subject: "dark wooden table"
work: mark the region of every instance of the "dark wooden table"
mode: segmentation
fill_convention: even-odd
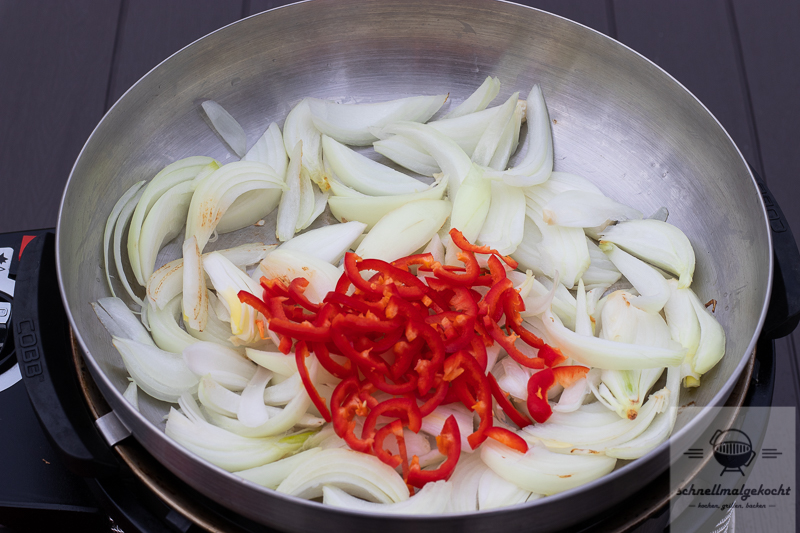
[[[62,189],[80,149],[104,113],[136,80],[172,53],[209,32],[244,17],[290,2],[263,0],[0,0],[0,179],[0,232],[55,226]],[[795,235],[800,235],[800,91],[800,5],[796,0],[531,0],[519,2],[570,18],[615,38],[657,63],[694,93],[722,123],[749,162],[763,175],[787,216]],[[800,332],[778,342],[778,379],[774,404],[796,406],[800,393],[797,348]]]

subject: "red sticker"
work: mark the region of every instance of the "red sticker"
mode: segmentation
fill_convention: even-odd
[[[25,248],[35,237],[36,236],[24,235],[22,238],[20,249],[18,256],[18,259],[21,260],[21,257],[23,252]]]

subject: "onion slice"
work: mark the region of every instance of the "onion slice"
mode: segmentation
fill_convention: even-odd
[[[109,254],[113,259],[121,256],[119,247],[109,249],[116,224],[124,207],[131,201],[135,201],[137,206],[141,195],[140,189],[146,181],[142,180],[132,185],[120,198],[113,207],[105,225],[103,243],[104,269],[108,286],[113,296],[117,297],[111,281],[111,274],[109,268]],[[122,282],[129,285],[122,270],[117,265],[117,270],[121,277]]]
[[[432,515],[444,512],[452,491],[452,484],[442,479],[425,485],[418,493],[406,500],[398,503],[385,504],[369,502],[350,495],[345,491],[335,486],[323,485],[323,504],[350,510],[355,510],[392,515]]]
[[[443,118],[446,119],[455,118],[480,111],[486,108],[491,101],[498,95],[501,84],[499,78],[495,77],[487,76],[483,83],[468,97],[460,104],[447,113]]]
[[[207,100],[202,102],[201,106],[207,117],[213,130],[223,141],[238,157],[242,158],[245,154],[247,150],[247,139],[243,128],[220,104],[212,100]]]

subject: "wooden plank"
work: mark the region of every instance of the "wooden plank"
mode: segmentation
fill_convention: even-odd
[[[242,0],[171,0],[167,2],[160,0],[124,0],[117,49],[115,55],[109,94],[107,103],[109,107],[132,85],[159,63],[185,46],[211,32],[241,18],[243,14]]]
[[[0,228],[0,233],[55,225],[62,192],[73,164],[86,140],[103,115],[120,4],[118,0],[84,0],[72,2],[52,2],[44,0],[27,0],[23,2],[3,2],[0,20],[0,65],[4,66],[0,86]]]
[[[744,74],[736,58],[737,40],[731,22],[726,0],[706,0],[702,2],[691,0],[675,0],[667,2],[643,2],[636,0],[614,0],[614,8],[617,36],[620,41],[647,57],[666,70],[704,103],[729,133],[748,161],[758,162],[757,146],[746,96]]]

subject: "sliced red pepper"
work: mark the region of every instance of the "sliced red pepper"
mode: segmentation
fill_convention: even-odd
[[[256,296],[246,291],[242,290],[237,293],[238,298],[241,303],[249,305],[264,316],[267,319],[271,318],[272,314],[267,304]]]
[[[331,414],[325,402],[325,399],[320,396],[311,379],[304,361],[310,354],[305,341],[300,340],[296,345],[295,350],[296,363],[304,386],[312,401],[326,422],[331,422]]]
[[[493,254],[501,259],[510,267],[515,270],[518,266],[518,263],[510,257],[501,255],[497,250],[492,249],[487,245],[479,246],[469,243],[460,231],[453,227],[449,232],[454,244],[464,251],[468,251],[476,253],[487,254]]]
[[[475,335],[471,338],[469,352],[475,359],[486,374],[487,371],[488,359],[488,355],[485,344],[479,336]]]
[[[528,395],[527,402],[528,411],[535,422],[541,423],[545,422],[552,414],[552,409],[548,401],[547,394],[548,390],[555,384],[555,376],[551,368],[547,368],[532,375],[529,380],[527,386]]]
[[[342,365],[336,361],[331,357],[330,352],[326,344],[321,342],[317,342],[313,344],[314,352],[321,365],[331,374],[340,379],[344,379],[354,374],[355,368],[351,360],[347,359]]]
[[[440,480],[448,480],[452,474],[456,466],[460,456],[461,450],[461,439],[460,432],[455,417],[451,414],[446,420],[440,435],[436,437],[438,451],[447,457],[445,461],[437,468],[433,470],[422,470],[419,464],[419,460],[417,456],[413,456],[407,477],[406,482],[415,487],[420,488],[430,482],[434,482]]]
[[[524,454],[528,451],[528,444],[524,439],[515,433],[507,429],[495,426],[487,430],[487,436],[499,442],[512,449]]]
[[[423,405],[419,407],[421,415],[424,418],[434,411],[438,406],[442,404],[447,394],[450,385],[438,374],[435,379],[435,387],[433,392]]]
[[[269,294],[270,297],[288,297],[290,296],[287,285],[277,278],[273,279],[269,279],[264,276],[260,277],[260,283],[265,292]]]
[[[504,310],[503,305],[506,291],[514,291],[513,282],[508,278],[503,278],[491,288],[482,301],[478,304],[479,314],[488,316],[498,322]]]
[[[315,313],[319,312],[320,304],[314,304],[308,300],[304,293],[309,283],[307,279],[299,277],[292,280],[289,285],[288,290],[290,296],[295,302],[311,312]]]
[[[339,320],[343,328],[353,331],[364,333],[370,333],[372,332],[385,334],[390,333],[402,327],[403,323],[401,319],[393,319],[383,320],[369,311],[365,316],[349,314],[342,314],[337,316],[335,320]]]
[[[480,416],[479,428],[468,437],[468,441],[472,449],[476,449],[486,438],[485,431],[492,426],[492,397],[488,379],[478,363],[468,352],[462,350],[457,352],[446,360],[444,365],[445,375],[444,379],[448,381],[448,376],[452,376],[450,380],[463,374],[464,378],[469,381],[475,391],[476,403],[469,407]],[[459,374],[458,370],[463,370]]]
[[[367,378],[377,389],[392,395],[403,395],[412,392],[418,388],[418,381],[411,371],[405,375],[407,381],[403,382],[388,383],[383,374],[365,369],[363,372]]]
[[[350,280],[346,271],[342,273],[342,274],[337,282],[335,289],[336,293],[347,295],[348,291],[352,284]]]
[[[298,340],[313,342],[326,342],[331,340],[331,330],[330,326],[317,327],[307,320],[301,323],[294,322],[286,318],[272,318],[269,322],[269,328],[277,334],[288,336]]]
[[[399,292],[399,294],[405,298],[412,299],[418,299],[425,295],[426,291],[426,285],[418,278],[409,272],[384,261],[377,259],[364,259],[357,262],[357,267],[360,272],[366,270],[374,270],[380,273],[383,277],[383,285],[394,284]],[[378,292],[383,292],[381,287]]]
[[[394,468],[407,462],[403,458],[405,450],[405,443],[403,433],[403,426],[401,420],[396,420],[378,430],[374,438],[373,447],[376,457],[386,464]],[[384,449],[383,444],[386,437],[391,434],[396,437],[400,451],[400,455],[394,455],[389,453]]]
[[[556,380],[562,387],[566,388],[572,385],[579,380],[586,377],[590,368],[579,365],[573,365],[571,366],[559,366],[552,368]]]
[[[429,270],[433,268],[435,261],[433,255],[430,253],[422,253],[404,257],[396,260],[391,263],[392,265],[405,271],[409,271],[409,267],[417,265],[426,270]]]
[[[516,347],[514,343],[518,336],[513,334],[506,336],[494,320],[487,316],[483,320],[490,336],[518,363],[529,368],[536,369],[540,369],[545,367],[545,360],[541,357],[529,357],[523,353]]]
[[[408,428],[415,433],[418,433],[421,428],[422,418],[418,407],[415,401],[409,398],[392,398],[379,403],[372,408],[365,420],[362,435],[362,440],[374,438],[378,416],[396,417],[403,421]]]
[[[493,285],[498,283],[507,277],[506,271],[500,261],[497,257],[493,255],[488,260],[488,264]]]
[[[348,330],[345,324],[345,315],[337,315],[332,322],[330,330],[333,342],[343,355],[358,365],[385,374],[388,370],[388,365],[379,357],[370,353],[371,349],[360,351],[356,350],[351,343],[346,334]]]
[[[492,394],[504,413],[520,428],[525,427],[532,424],[532,421],[523,413],[516,409],[516,408],[507,397],[505,392],[500,387],[495,377],[490,373],[488,376],[491,388]]]
[[[352,376],[339,383],[335,389],[331,399],[331,408],[334,430],[339,437],[343,438],[351,449],[365,453],[371,453],[373,442],[372,438],[362,440],[355,435],[354,431],[356,424],[354,419],[356,415],[364,416],[368,414],[368,403],[360,394],[366,390],[356,376]]]
[[[522,320],[520,312],[525,310],[524,302],[520,295],[515,291],[510,291],[505,294],[504,308],[507,326],[513,330],[527,344],[535,348],[539,349],[545,345],[543,340],[522,326]]]
[[[382,308],[379,303],[367,301],[362,299],[337,292],[329,292],[322,302],[338,304],[360,313],[364,313],[371,312],[377,314],[382,312]]]
[[[551,347],[552,346],[546,344],[541,348],[539,349],[538,356],[544,360],[546,366],[550,367],[554,367],[562,363],[567,360],[567,357],[563,355],[559,349]]]
[[[461,275],[442,266],[434,267],[433,271],[435,276],[440,280],[448,283],[452,285],[472,286],[482,271],[474,254],[468,250],[457,254],[458,259],[465,264],[465,272]]]
[[[418,337],[422,337],[427,345],[428,349],[420,352],[421,357],[415,364],[414,369],[419,376],[419,389],[420,394],[425,394],[433,387],[435,375],[441,368],[445,359],[444,343],[438,333],[429,325],[423,322],[414,320],[410,320],[406,326],[406,338],[413,342]]]

